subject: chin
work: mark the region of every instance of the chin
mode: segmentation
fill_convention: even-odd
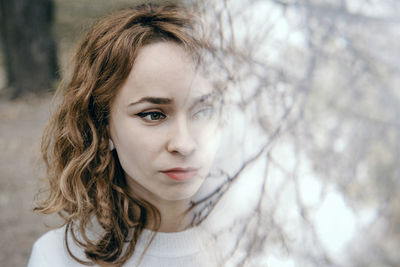
[[[159,194],[159,197],[167,201],[180,201],[189,200],[195,196],[195,195],[199,190],[202,183],[198,184],[200,185],[193,185],[189,188],[183,188],[181,187],[177,188],[173,188],[167,189]]]

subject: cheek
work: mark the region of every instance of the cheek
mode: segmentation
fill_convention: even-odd
[[[221,133],[218,127],[218,123],[217,122],[213,122],[203,127],[202,131],[198,131],[198,136],[199,144],[201,148],[201,152],[206,159],[210,161],[212,161],[215,154],[219,146]]]
[[[157,131],[145,130],[140,127],[133,127],[125,131],[119,133],[118,137],[118,141],[119,145],[118,150],[124,151],[124,154],[128,154],[134,157],[139,157],[141,158],[148,155],[156,154],[160,149],[162,145],[163,141],[162,137]]]
[[[123,131],[125,132],[120,132],[117,138],[117,152],[121,165],[126,173],[131,177],[147,177],[147,175],[151,175],[154,170],[153,165],[158,158],[161,144],[160,136],[156,132],[146,131],[139,128]]]

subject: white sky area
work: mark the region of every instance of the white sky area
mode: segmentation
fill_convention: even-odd
[[[304,243],[302,235],[309,235],[299,212],[298,200],[307,208],[308,218],[313,225],[318,240],[331,258],[345,264],[348,251],[352,241],[360,234],[360,230],[365,229],[376,215],[373,208],[355,211],[349,207],[339,189],[333,184],[314,173],[310,159],[303,153],[298,164],[298,175],[296,179],[280,169],[271,165],[267,182],[267,202],[271,205],[278,204],[278,211],[273,215],[285,231],[302,251],[313,250],[313,243],[308,237],[309,242]],[[237,10],[233,8],[233,14],[241,14],[234,19],[235,39],[239,47],[246,47],[247,41],[253,38],[260,38],[260,43],[256,55],[259,60],[273,63],[280,60],[280,53],[288,47],[301,47],[305,45],[303,30],[299,28],[300,16],[292,9],[288,9],[286,14],[282,17],[282,9],[266,1],[256,1],[252,8],[243,8],[243,3],[232,1],[238,3]],[[260,134],[259,128],[251,126],[251,120],[237,110],[230,113],[231,132],[225,132],[224,143],[221,150],[230,155],[228,159],[221,158],[221,166],[232,171],[236,166],[240,166],[243,159],[256,152],[266,138]],[[254,204],[260,191],[260,187],[266,164],[264,156],[260,161],[247,170],[224,199],[215,218],[233,218],[235,214],[243,214],[249,210],[249,206]],[[276,146],[274,150],[275,157],[284,168],[290,172],[296,167],[296,155],[293,146],[283,141]],[[279,251],[269,248],[265,258],[259,261],[273,267],[302,266],[298,258],[292,258]],[[372,12],[377,16],[389,15],[381,1],[376,1],[376,8],[366,8],[361,1],[348,1],[348,8],[350,12],[361,12],[368,15]],[[337,151],[341,151],[346,145],[345,140],[339,141],[333,145]],[[270,34],[263,40],[261,33],[268,30]],[[272,29],[265,28],[269,25],[274,25]]]
[[[273,215],[275,220],[284,230],[287,236],[294,245],[294,251],[298,250],[300,254],[314,249],[314,245],[309,236],[309,231],[300,215],[297,196],[308,212],[310,222],[314,225],[317,241],[328,254],[339,263],[346,263],[348,248],[353,238],[357,237],[359,229],[365,229],[375,215],[374,209],[354,212],[346,203],[340,191],[332,184],[328,182],[324,184],[322,178],[317,176],[312,169],[312,163],[303,153],[297,163],[294,147],[288,142],[282,141],[274,147],[273,151],[274,158],[284,167],[284,171],[271,164],[267,178],[266,193],[266,204],[272,206],[276,205],[278,211]],[[261,157],[257,162],[251,164],[242,174],[238,180],[226,194],[212,215],[213,220],[217,223],[212,226],[214,230],[229,234],[227,230],[235,219],[250,216],[252,210],[256,204],[260,193],[267,163],[265,157]],[[223,135],[221,150],[225,157],[217,159],[217,166],[221,167],[232,174],[241,166],[242,161],[257,151],[261,143],[265,142],[265,138],[256,138],[260,134],[257,130],[241,111],[232,109],[229,114],[231,119],[226,127],[227,131]],[[273,267],[298,266],[307,266],[295,255],[288,255],[276,248],[270,248],[263,259],[257,259],[261,262]],[[297,165],[298,171],[297,182],[286,171],[291,172]],[[225,244],[235,243],[221,235],[221,240],[226,239]]]

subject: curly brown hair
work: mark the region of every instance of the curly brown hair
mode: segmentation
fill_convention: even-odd
[[[57,213],[63,218],[65,227],[65,241],[69,254],[82,264],[111,264],[122,265],[134,252],[135,246],[143,229],[149,224],[149,215],[156,219],[155,230],[160,225],[160,212],[152,205],[144,200],[136,198],[129,194],[124,173],[119,162],[116,152],[110,150],[108,124],[111,103],[130,72],[139,50],[147,44],[162,41],[172,41],[179,44],[194,55],[205,45],[195,34],[195,17],[192,11],[182,6],[172,5],[146,5],[120,10],[104,17],[95,23],[85,36],[76,53],[71,77],[61,91],[62,102],[46,126],[42,141],[42,155],[47,168],[46,176],[49,184],[48,195],[34,210],[41,213]],[[67,237],[70,233],[73,241],[83,248],[89,262],[77,258],[71,253]],[[92,222],[94,217],[105,232],[95,241],[88,237],[87,232]]]

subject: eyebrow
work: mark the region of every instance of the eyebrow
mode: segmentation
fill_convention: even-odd
[[[146,102],[154,104],[168,104],[172,103],[172,100],[168,98],[152,97],[144,97],[139,100],[135,102],[130,103],[129,106],[131,106],[142,103]]]
[[[154,104],[159,104],[163,105],[170,104],[174,101],[173,100],[169,98],[156,97],[146,96],[148,97],[144,97],[135,102],[130,103],[128,106],[131,106],[146,102]],[[210,94],[206,94],[199,97],[194,100],[193,103],[194,104],[205,102],[209,99],[214,97],[218,94],[214,93],[208,93]]]
[[[201,96],[197,98],[193,101],[194,104],[199,103],[205,102],[209,99],[213,97],[216,94],[212,93],[208,93],[210,94],[206,94]]]
[[[209,100],[214,101],[220,101],[221,97],[221,96],[218,91],[213,91],[213,92],[203,95],[197,98],[193,101],[193,105],[195,105],[199,103],[203,103],[209,101]]]

